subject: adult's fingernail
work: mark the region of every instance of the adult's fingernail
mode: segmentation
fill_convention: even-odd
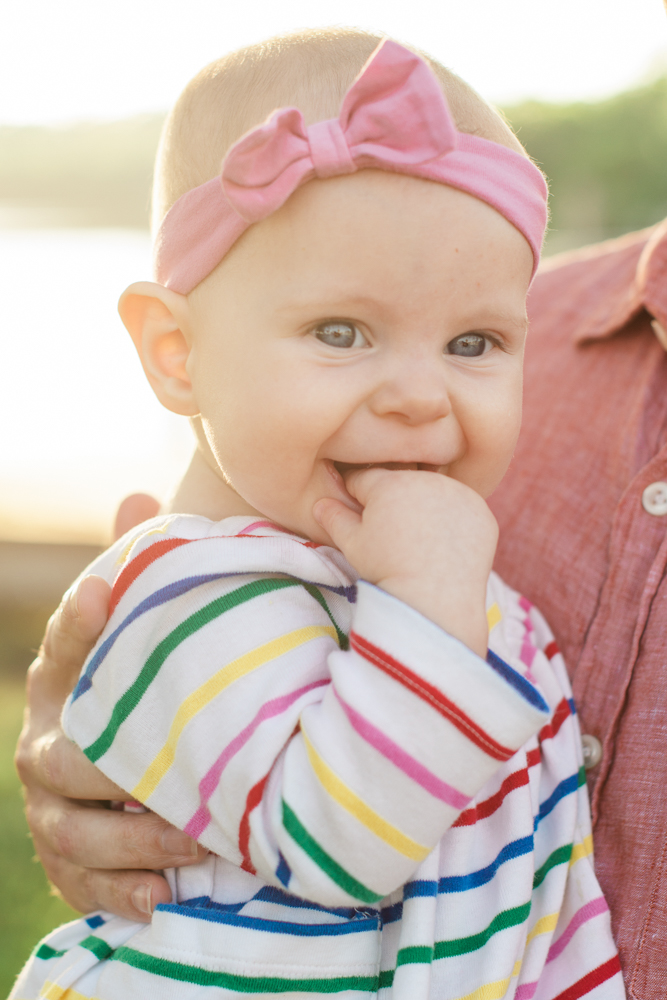
[[[131,896],[132,905],[140,912],[148,915],[152,914],[151,894],[152,888],[150,885],[144,884],[136,887]]]
[[[173,827],[167,827],[162,834],[162,844],[166,853],[176,856],[182,857],[187,856],[196,857],[198,853],[197,842],[182,832]]]

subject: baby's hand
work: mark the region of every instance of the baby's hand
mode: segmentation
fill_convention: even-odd
[[[335,499],[322,499],[315,504],[314,515],[362,578],[378,586],[413,607],[484,658],[487,648],[486,589],[497,543],[498,531],[496,521],[484,500],[470,488],[455,480],[433,472],[372,468],[350,472],[345,478],[348,491],[364,508],[360,515]]]

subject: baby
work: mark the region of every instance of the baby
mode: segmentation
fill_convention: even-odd
[[[109,621],[64,712],[65,729],[95,764],[135,799],[187,832],[211,852],[195,867],[168,872],[174,901],[157,907],[148,927],[100,912],[59,929],[42,942],[18,979],[12,998],[62,1000],[286,995],[406,998],[621,1000],[625,995],[605,901],[595,878],[579,730],[563,661],[540,614],[491,572],[497,529],[485,502],[509,464],[519,428],[526,294],[537,264],[546,218],[545,182],[499,117],[457,78],[399,45],[354,31],[305,33],[247,49],[202,72],[185,92],[164,131],[157,178],[156,283],[133,285],[119,306],[157,397],[170,409],[197,419],[202,458],[200,506],[213,516],[161,516],[130,533],[90,567],[113,584]]]

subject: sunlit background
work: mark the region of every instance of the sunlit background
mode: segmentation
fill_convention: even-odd
[[[20,725],[24,672],[60,594],[109,536],[116,506],[127,493],[146,492],[164,500],[186,466],[193,446],[188,423],[164,411],[153,398],[116,311],[116,299],[128,282],[151,276],[148,210],[152,161],[164,113],[194,72],[226,51],[288,29],[339,23],[384,31],[426,50],[464,77],[487,98],[502,107],[527,148],[548,173],[552,191],[552,225],[547,254],[647,226],[667,215],[667,19],[661,0],[317,0],[4,0],[0,4],[0,755],[0,995],[6,995],[16,972],[42,934],[74,914],[49,893],[43,873],[33,863],[11,755]]]
[[[0,539],[106,541],[116,504],[128,492],[147,491],[163,499],[187,463],[192,438],[185,422],[161,410],[149,391],[114,309],[119,292],[132,280],[150,276],[149,240],[146,228],[150,164],[162,114],[197,69],[225,51],[280,31],[339,22],[379,29],[424,48],[473,84],[486,98],[508,109],[530,99],[544,102],[603,101],[611,95],[658,77],[666,69],[667,20],[660,0],[406,0],[325,0],[233,3],[226,0],[116,0],[113,4],[76,0],[6,0],[0,9],[0,256],[4,374],[0,405]],[[582,232],[577,239],[566,219],[566,235],[551,249],[607,233],[596,214],[595,192],[582,193],[585,206],[573,208]],[[558,156],[576,159],[576,147]]]

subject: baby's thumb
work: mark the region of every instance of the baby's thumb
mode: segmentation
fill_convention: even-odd
[[[331,498],[322,498],[314,505],[313,512],[315,519],[324,529],[333,541],[334,545],[344,553],[354,533],[358,528],[361,522],[361,514],[352,510],[341,501]]]

